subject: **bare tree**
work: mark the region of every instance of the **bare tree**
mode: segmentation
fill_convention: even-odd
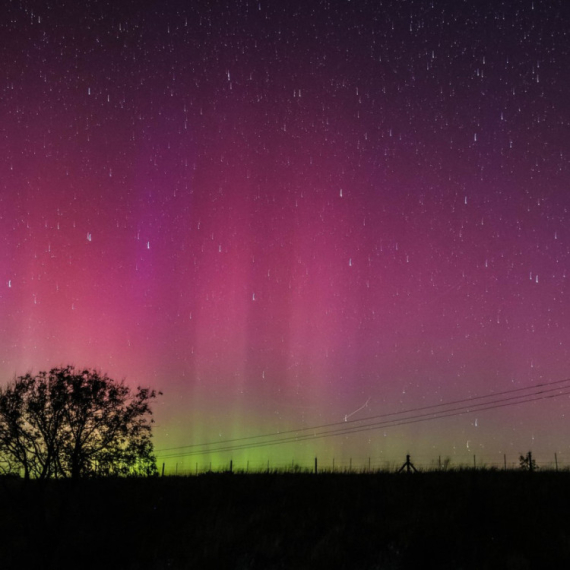
[[[156,466],[151,437],[152,413],[149,402],[161,392],[139,387],[135,393],[123,382],[119,383],[93,369],[77,370],[71,366],[38,373],[35,377],[29,374],[17,378],[0,392],[0,466],[13,472],[16,468],[26,478],[68,477],[75,479],[86,476],[101,475],[156,474]]]

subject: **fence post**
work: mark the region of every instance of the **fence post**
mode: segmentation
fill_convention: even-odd
[[[162,477],[164,477],[165,464],[163,461],[162,468]]]
[[[314,471],[316,475],[318,472],[317,456],[316,458],[315,456],[314,465]]]
[[[406,455],[406,461],[398,471],[398,473],[400,473],[405,470],[406,473],[411,473],[412,471],[416,473],[417,473],[417,470],[413,464],[410,459],[410,454]]]
[[[555,470],[558,471],[558,463],[557,458],[557,454],[555,451],[554,455],[555,459]]]
[[[529,451],[528,454],[528,470],[532,473],[534,470],[534,466],[532,463],[532,451]]]

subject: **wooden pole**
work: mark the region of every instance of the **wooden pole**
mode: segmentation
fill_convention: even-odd
[[[352,458],[350,458],[349,463],[349,471],[352,471]]]
[[[400,473],[405,470],[406,473],[417,472],[417,470],[410,460],[410,454],[406,455],[406,461],[398,471],[398,473]]]
[[[530,450],[528,453],[528,457],[529,471],[532,472],[533,472],[534,469],[532,457],[532,453]]]
[[[315,457],[314,464],[314,471],[316,475],[318,472],[318,468],[317,457]]]
[[[558,463],[557,458],[557,454],[555,451],[554,455],[555,459],[555,470],[558,471]]]
[[[165,464],[163,461],[162,468],[162,477],[164,477]]]

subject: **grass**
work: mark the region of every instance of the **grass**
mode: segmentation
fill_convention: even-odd
[[[146,569],[313,569],[317,567],[371,570],[436,566],[440,569],[504,568],[509,569],[541,568],[570,563],[570,472],[465,470],[411,474],[379,473],[293,473],[225,474],[149,479],[104,479],[83,481],[74,486],[68,481],[51,481],[42,486],[38,481],[0,480],[0,568],[45,568],[63,570],[67,568]]]

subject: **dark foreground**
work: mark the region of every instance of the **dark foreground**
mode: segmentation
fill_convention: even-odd
[[[0,567],[4,569],[192,569],[390,569],[436,567],[440,569],[502,568],[507,569],[546,568],[570,564],[570,473],[469,471],[405,474],[299,474],[209,475],[187,478],[89,480],[74,486],[65,481],[52,481],[42,488],[37,481],[25,486],[21,480],[0,480]]]

